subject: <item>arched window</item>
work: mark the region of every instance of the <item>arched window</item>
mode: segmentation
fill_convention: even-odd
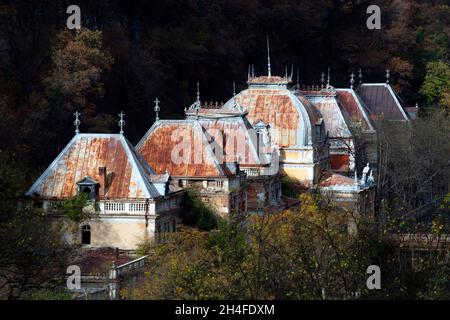
[[[91,242],[91,228],[90,226],[86,224],[87,225],[83,225],[81,229],[82,235],[82,244],[85,245],[89,245]]]

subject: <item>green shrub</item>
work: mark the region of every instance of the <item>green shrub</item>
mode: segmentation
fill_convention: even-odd
[[[77,222],[81,221],[88,217],[86,215],[83,211],[83,208],[87,205],[88,201],[88,196],[86,193],[82,193],[78,195],[77,195],[66,201],[62,207],[62,213],[68,217],[70,219]]]
[[[218,219],[213,210],[210,206],[208,206],[200,200],[196,191],[192,190],[187,190],[184,196],[184,209],[182,219],[183,224],[190,226],[199,228],[201,230],[209,231],[213,229],[217,228],[218,223]]]

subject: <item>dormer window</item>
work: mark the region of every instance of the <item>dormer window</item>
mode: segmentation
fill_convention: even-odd
[[[98,197],[99,193],[99,183],[95,180],[87,176],[81,180],[77,182],[78,190],[78,194],[80,194],[84,193],[88,195],[88,199],[90,200],[94,200]]]

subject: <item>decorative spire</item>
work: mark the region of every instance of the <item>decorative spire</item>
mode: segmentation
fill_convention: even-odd
[[[156,114],[156,121],[160,120],[159,119],[159,110],[160,112],[159,102],[160,102],[158,98],[156,96],[156,100],[154,101],[155,105],[154,110]]]
[[[362,71],[361,67],[360,69],[359,67],[359,76],[358,74],[359,80],[359,85],[363,84],[362,83],[363,76]]]
[[[267,57],[268,61],[268,77],[271,77],[271,70],[270,55],[270,51],[269,38],[267,35],[267,47],[268,59]]]
[[[352,72],[350,76],[351,77],[350,82],[350,88],[353,89],[355,81],[354,78],[355,76],[353,72]]]
[[[288,68],[286,63],[285,68],[285,79],[287,79],[288,75],[287,76]]]
[[[81,133],[80,132],[79,127],[81,123],[79,119],[79,116],[82,114],[77,111],[74,113],[75,119],[74,124],[76,129],[75,132],[77,134]]]
[[[255,69],[253,64],[252,67],[252,75],[250,76],[255,77]]]
[[[330,85],[330,68],[328,68],[327,84],[327,87],[331,86]]]
[[[297,66],[297,76],[296,83],[298,87],[299,85],[299,69]]]
[[[325,74],[323,71],[321,74],[321,88],[324,88],[325,78]]]
[[[196,102],[200,102],[200,95],[199,82],[197,82],[197,95]]]
[[[389,84],[390,74],[390,70],[388,69],[386,69],[386,76],[385,74],[386,79],[386,83]]]
[[[248,68],[248,80],[250,80],[251,76],[251,65],[249,65]]]
[[[293,77],[294,68],[294,64],[292,64],[291,69],[290,81],[292,81]]]
[[[235,81],[233,81],[233,97],[236,96],[236,90]]]
[[[357,185],[358,185],[358,180],[356,167],[355,169],[354,184]]]
[[[419,105],[416,101],[415,108],[418,109],[419,107]]]
[[[120,114],[119,113],[120,120],[118,122],[119,128],[120,126],[120,132],[118,133],[122,134],[124,133],[123,128],[125,125],[125,121],[123,119],[125,115],[122,110]]]

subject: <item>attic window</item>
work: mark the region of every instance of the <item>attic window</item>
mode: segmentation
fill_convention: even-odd
[[[88,195],[88,199],[90,200],[94,200],[98,197],[99,193],[99,183],[95,180],[89,177],[86,177],[81,180],[77,182],[78,190],[78,194],[86,193]]]

